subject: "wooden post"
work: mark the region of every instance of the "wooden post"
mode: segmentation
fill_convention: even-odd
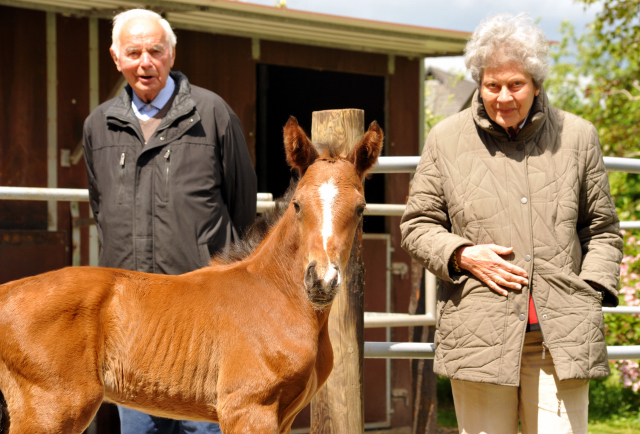
[[[411,363],[412,375],[413,423],[411,434],[437,434],[437,404],[436,387],[437,377],[433,371],[433,360],[413,359]],[[425,314],[425,274],[424,269],[417,261],[412,260],[411,266],[412,282],[412,291],[409,309],[409,314]],[[436,327],[424,326],[409,327],[409,342],[433,342]]]
[[[311,434],[355,434],[364,432],[363,377],[364,351],[364,271],[361,254],[362,225],[361,222],[355,237],[342,286],[333,303],[329,319],[329,333],[334,353],[334,365],[333,370],[327,381],[311,401]],[[316,143],[331,143],[339,146],[342,155],[346,155],[357,144],[364,134],[364,111],[355,109],[312,112],[312,141]]]

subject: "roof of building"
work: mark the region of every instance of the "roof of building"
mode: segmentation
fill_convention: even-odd
[[[430,66],[425,70],[426,80],[425,84],[427,91],[425,102],[426,106],[430,108],[432,113],[436,116],[442,116],[447,117],[456,113],[470,106],[473,94],[477,88],[476,83],[458,75]]]
[[[119,0],[0,0],[1,5],[56,12],[76,16],[90,16],[110,19],[117,12],[135,7],[146,7],[162,13],[174,28],[315,46],[416,57],[460,55],[471,33],[366,20],[272,7],[228,0],[143,0],[139,1]]]

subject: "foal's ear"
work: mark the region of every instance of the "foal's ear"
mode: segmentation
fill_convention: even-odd
[[[382,149],[384,138],[384,133],[375,120],[370,125],[368,130],[364,135],[359,143],[352,150],[346,158],[353,163],[360,178],[363,178],[366,172],[375,164]]]
[[[310,164],[313,163],[318,156],[318,153],[305,133],[298,123],[294,116],[290,116],[288,121],[284,128],[284,141],[286,156],[286,160],[288,164],[299,172],[300,176],[304,174]]]

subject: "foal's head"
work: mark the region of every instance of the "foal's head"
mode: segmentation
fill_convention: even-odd
[[[300,172],[301,178],[289,206],[293,208],[297,217],[297,228],[301,239],[300,247],[306,266],[304,282],[309,299],[316,308],[323,308],[331,303],[342,280],[356,231],[366,206],[363,187],[364,174],[375,164],[382,147],[383,133],[377,123],[373,122],[359,143],[346,157],[333,155],[329,147],[320,155],[297,122],[292,116],[284,128],[284,137],[287,160],[290,166]]]

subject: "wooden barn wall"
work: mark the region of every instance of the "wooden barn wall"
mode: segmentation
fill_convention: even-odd
[[[99,81],[98,85],[99,91],[99,103],[105,102],[113,92],[115,87],[122,75],[117,69],[109,51],[112,41],[112,21],[100,19],[98,25],[98,43],[99,73]]]
[[[20,186],[47,187],[47,155],[46,54],[46,13],[18,8],[0,6],[0,38],[3,42],[0,52],[0,133],[0,186]],[[46,202],[21,201],[2,201],[0,205],[0,230],[47,229],[47,206]]]
[[[83,158],[76,164],[64,168],[61,164],[61,151],[65,150],[71,154],[82,141],[84,121],[90,112],[89,101],[89,24],[87,19],[68,17],[56,14],[57,42],[57,75],[58,79],[57,94],[57,106],[58,188],[87,188],[86,171]],[[58,230],[65,231],[69,248],[67,265],[71,265],[72,225],[70,202],[61,200],[58,204]],[[88,264],[89,251],[88,246],[89,229],[85,226],[81,230],[81,241],[80,246],[81,264]],[[79,202],[80,218],[89,218],[91,214],[88,202]]]
[[[267,41],[260,41],[260,62],[270,64],[285,66],[361,74],[374,75],[387,75],[388,57],[385,55],[309,46]]]
[[[388,77],[387,115],[388,123],[385,142],[388,156],[405,156],[418,155],[420,142],[419,133],[420,89],[419,85],[420,69],[419,60],[402,57],[395,57],[395,73]],[[409,272],[406,276],[393,275],[392,312],[408,312],[412,284]],[[409,191],[410,174],[393,174],[387,176],[387,203],[401,204],[406,202]],[[410,256],[401,248],[400,217],[387,217],[387,230],[391,236],[393,248],[392,262],[406,263],[410,270],[411,263]],[[394,388],[407,390],[411,394],[411,369],[410,360],[397,360],[392,360],[392,382]],[[412,424],[411,408],[401,399],[392,401],[393,414],[392,426],[404,426]],[[408,327],[392,328],[391,342],[408,342]]]
[[[0,6],[0,37],[3,42],[0,52],[0,139],[0,186],[47,187],[47,90],[46,13],[18,8]],[[69,263],[66,254],[67,238],[64,232],[48,232],[47,203],[30,201],[0,201],[0,283],[61,267]]]
[[[176,30],[177,41],[176,54],[176,59],[173,70],[182,72],[187,76],[191,84],[205,88],[214,92],[221,96],[234,111],[242,123],[245,139],[255,167],[256,82],[256,67],[251,55],[251,39],[182,30]]]

